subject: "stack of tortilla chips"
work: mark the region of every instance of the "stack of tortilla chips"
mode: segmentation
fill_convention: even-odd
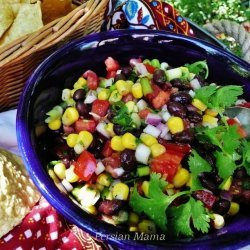
[[[0,47],[5,45],[23,36],[36,31],[42,27],[43,27],[41,7],[41,3],[39,1],[29,0],[0,0]]]

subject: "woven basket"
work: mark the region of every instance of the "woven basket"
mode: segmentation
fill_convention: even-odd
[[[67,15],[52,22],[35,32],[29,35],[20,38],[1,48],[0,51],[0,84],[1,88],[0,103],[0,111],[2,111],[16,107],[24,85],[28,77],[41,61],[63,44],[67,43],[73,39],[81,37],[91,33],[95,33],[100,31],[108,1],[109,0],[89,0],[72,11]]]

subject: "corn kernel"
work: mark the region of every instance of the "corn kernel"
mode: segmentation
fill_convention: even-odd
[[[88,213],[93,215],[97,215],[98,212],[97,211],[96,207],[93,205],[89,205],[91,206],[82,206],[82,209]]]
[[[228,191],[230,189],[232,182],[232,177],[231,176],[223,183],[222,184],[221,189],[224,190]]]
[[[134,226],[130,226],[129,229],[130,232],[137,232],[138,230],[138,228]]]
[[[130,92],[131,88],[130,83],[129,85],[126,81],[122,80],[118,80],[115,84],[118,92],[123,96],[128,94]]]
[[[120,183],[122,182],[115,184],[112,190],[112,195],[114,198],[115,199],[122,200],[126,200],[128,199],[129,191],[129,187],[124,183]]]
[[[68,146],[72,148],[76,145],[78,137],[78,134],[74,133],[72,133],[68,135],[66,139],[66,142]]]
[[[87,131],[82,131],[78,134],[77,143],[81,143],[82,144],[84,148],[88,148],[91,143],[92,143],[93,139],[93,137],[91,133]]]
[[[73,89],[79,89],[85,86],[87,83],[86,79],[82,77],[80,77],[77,81],[77,83],[76,81],[73,87],[75,88]]]
[[[169,118],[167,122],[167,125],[171,133],[174,134],[181,132],[184,130],[184,124],[183,120],[179,117],[175,117],[173,116]]]
[[[122,137],[120,136],[114,136],[111,140],[111,148],[116,151],[122,151],[126,148],[123,146],[122,140]]]
[[[209,115],[215,117],[218,115],[218,112],[215,111],[211,109],[206,109],[205,112],[206,115]]]
[[[98,175],[96,182],[99,184],[103,185],[104,186],[109,187],[111,184],[111,179],[109,175],[105,173],[100,173],[102,174]]]
[[[203,116],[202,125],[207,127],[212,128],[216,127],[218,125],[217,121],[218,123],[218,118],[216,118],[212,116],[206,114],[204,115]]]
[[[142,87],[140,83],[136,83],[132,86],[131,91],[133,96],[138,99],[143,97]]]
[[[231,217],[232,216],[236,215],[239,211],[240,207],[238,203],[234,202],[232,202],[231,201],[230,206],[228,213]]]
[[[155,143],[157,144],[153,144],[150,148],[151,148],[151,153],[153,158],[154,158],[166,152],[166,148],[162,145],[158,143]]]
[[[101,90],[98,94],[98,99],[101,100],[108,100],[110,96],[110,90],[108,89],[105,89]]]
[[[207,107],[203,102],[198,99],[194,98],[192,102],[192,105],[199,109],[199,110],[204,111],[205,111]]]
[[[61,119],[54,119],[56,120],[52,120],[52,121],[48,123],[48,127],[52,130],[58,130],[61,126],[62,122],[61,124]]]
[[[62,121],[63,125],[69,126],[71,125],[79,119],[79,114],[77,110],[75,109],[77,108],[72,107],[68,107],[65,111],[62,117]]]
[[[104,190],[104,186],[98,183],[97,184],[96,182],[95,187],[98,191],[103,191]]]
[[[125,104],[127,108],[127,112],[129,113],[132,113],[134,109],[136,106],[135,102],[131,101],[129,101]]]
[[[135,150],[137,145],[136,144],[136,137],[130,133],[126,132],[128,133],[125,133],[122,137],[122,143],[125,148]]]
[[[173,179],[173,183],[176,188],[179,188],[183,186],[188,182],[190,177],[190,173],[185,168],[181,168],[179,169],[178,169]]]
[[[138,228],[139,232],[146,233],[156,233],[156,227],[154,223],[155,222],[153,222],[149,220],[144,220],[146,219],[142,220],[138,225]]]
[[[106,130],[111,137],[115,136],[114,129],[114,124],[110,122],[105,126],[105,128]]]
[[[146,133],[141,133],[140,138],[142,142],[146,145],[150,147],[154,144],[158,143],[157,139],[153,136]]]
[[[141,188],[145,196],[148,197],[149,186],[149,182],[147,181],[143,181]]]
[[[79,179],[79,177],[75,174],[74,170],[74,166],[70,166],[70,168],[66,169],[65,174],[65,178],[68,182],[73,183],[78,181]]]
[[[213,220],[214,224],[214,228],[217,229],[222,229],[220,228],[224,227],[225,223],[224,217],[222,215],[218,214],[213,214],[214,219]]]
[[[122,99],[122,95],[116,90],[113,90],[110,95],[109,100],[110,103],[112,103],[120,101]]]
[[[130,226],[135,225],[137,225],[139,221],[139,217],[136,213],[132,212],[130,212],[128,221]]]
[[[61,163],[57,163],[54,167],[53,169],[55,173],[59,179],[64,179],[65,177],[65,172],[66,168],[65,164]]]
[[[81,154],[84,150],[84,146],[80,143],[76,143],[74,147],[74,150],[76,154]]]

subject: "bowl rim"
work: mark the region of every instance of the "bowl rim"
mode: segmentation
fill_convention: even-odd
[[[203,40],[169,32],[152,30],[117,30],[93,34],[73,41],[58,49],[44,60],[35,70],[29,78],[24,87],[18,106],[16,122],[16,129],[18,145],[20,151],[25,165],[31,178],[41,193],[58,212],[64,215],[64,217],[81,228],[88,233],[92,235],[100,236],[102,240],[110,242],[116,246],[125,249],[137,249],[135,248],[145,249],[141,242],[128,240],[121,241],[116,238],[106,238],[105,235],[113,235],[116,233],[124,233],[124,232],[113,226],[98,220],[93,216],[91,216],[86,213],[86,218],[82,217],[80,211],[82,212],[82,208],[76,207],[73,203],[66,207],[65,203],[69,204],[69,198],[64,196],[54,184],[52,181],[48,182],[47,174],[39,175],[38,174],[32,165],[42,168],[42,166],[38,159],[29,134],[28,117],[27,107],[29,107],[29,100],[33,90],[33,86],[41,73],[52,65],[58,57],[61,57],[77,46],[83,45],[93,41],[105,40],[114,36],[118,37],[135,34],[145,35],[149,34],[151,35],[162,36],[169,39],[178,39],[204,49],[208,48],[214,50],[227,57],[232,61],[240,65],[247,70],[250,71],[250,64],[226,50]],[[195,249],[201,242],[204,243],[204,239],[201,240],[197,239],[180,240],[170,243],[168,246],[173,248],[189,242],[190,248]],[[249,237],[243,241],[237,242],[237,247],[242,247],[246,246],[246,240],[247,240],[247,244],[250,244],[250,234]],[[155,249],[156,245],[146,245],[146,249],[152,248]],[[220,239],[216,244],[221,243],[227,246],[227,243]],[[211,239],[210,239],[206,239],[208,244]],[[82,221],[84,218],[84,224]],[[162,246],[164,250],[166,248]],[[61,199],[61,204],[59,204]]]

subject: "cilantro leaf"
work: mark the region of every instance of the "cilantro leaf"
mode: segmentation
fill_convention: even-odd
[[[243,166],[246,170],[248,175],[250,175],[250,142],[245,140],[243,140],[242,145],[242,152],[243,164],[242,164]]]
[[[234,161],[227,155],[226,155],[222,152],[215,151],[216,163],[216,168],[217,166],[219,176],[225,180],[230,177],[233,173],[234,171],[237,167]]]
[[[196,98],[202,101],[207,107],[212,109],[220,113],[223,113],[225,109],[233,105],[234,105],[237,100],[238,96],[242,95],[243,91],[242,86],[232,85],[217,87],[214,85],[208,85],[210,86],[205,86],[200,88],[195,91],[195,98]]]
[[[192,223],[194,228],[195,228],[203,233],[207,233],[209,229],[210,225],[209,224],[209,218],[208,214],[201,201],[198,201],[191,197],[190,197],[189,201],[177,207],[171,207],[169,210],[169,217],[170,221],[171,231],[173,231],[175,236],[183,235],[184,236],[193,236],[193,231],[191,227],[191,223]]]
[[[207,64],[207,62],[205,61],[198,61],[192,64],[186,64],[183,66],[187,67],[190,73],[193,73],[197,75],[199,74],[203,74],[205,79],[208,77],[209,71]]]
[[[163,193],[162,189],[167,183],[161,179],[161,174],[152,173],[150,177],[149,186],[149,192],[148,194],[149,198],[142,197],[138,192],[136,186],[133,190],[130,200],[130,205],[134,211],[140,214],[144,212],[149,218],[153,220],[158,227],[163,231],[167,231],[167,220],[166,211],[170,204],[178,197],[185,194],[189,193],[189,191],[185,191],[177,193],[171,196],[169,196]]]
[[[189,168],[191,172],[192,177],[192,181],[191,190],[196,190],[203,189],[203,187],[200,182],[198,176],[201,172],[209,172],[213,169],[212,168],[209,163],[205,160],[194,150],[192,150],[192,152],[188,159]]]

